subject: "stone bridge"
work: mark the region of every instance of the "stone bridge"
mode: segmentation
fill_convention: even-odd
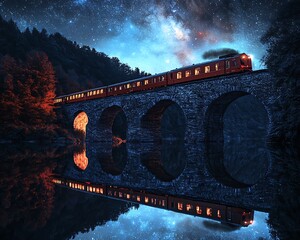
[[[83,112],[88,116],[88,122],[86,132],[88,167],[83,171],[76,168],[70,168],[66,175],[72,178],[76,178],[133,188],[153,189],[168,194],[178,194],[231,205],[244,206],[267,211],[273,198],[274,190],[273,161],[270,153],[264,150],[266,140],[272,135],[273,130],[276,126],[276,117],[273,111],[273,106],[278,94],[272,77],[265,69],[248,73],[230,75],[165,87],[147,91],[69,104],[63,106],[69,118],[68,123],[72,124],[77,115]],[[113,134],[127,140],[127,147],[118,148],[126,154],[116,153],[111,143]],[[172,142],[177,151],[175,155],[169,154],[164,151],[165,141]],[[124,163],[116,164],[117,158]],[[246,146],[246,151],[240,150]],[[243,152],[237,154],[238,149]]]

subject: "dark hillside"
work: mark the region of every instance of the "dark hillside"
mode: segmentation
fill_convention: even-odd
[[[95,50],[87,46],[80,46],[75,42],[70,41],[58,33],[49,35],[45,29],[40,32],[35,28],[31,31],[27,28],[23,33],[19,30],[15,22],[11,20],[7,22],[0,15],[0,57],[8,55],[17,60],[25,60],[28,53],[32,51],[38,51],[45,52],[54,67],[57,81],[56,90],[57,95],[65,94],[99,86],[111,84],[147,75],[137,68],[133,69],[126,64],[121,63],[117,57],[110,58],[104,53],[100,53]]]

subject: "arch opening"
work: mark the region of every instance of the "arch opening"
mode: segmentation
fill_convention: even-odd
[[[171,100],[162,100],[157,103],[151,108],[147,111],[145,115],[143,115],[141,119],[142,137],[142,141],[150,141],[175,140],[183,140],[185,136],[185,119],[184,112],[178,104]]]
[[[184,143],[183,141],[164,141],[160,144],[152,144],[150,147],[148,143],[145,147],[142,144],[142,149],[147,149],[147,151],[141,154],[141,161],[144,166],[158,179],[162,181],[169,182],[179,177],[183,171],[186,165],[186,153]]]
[[[117,147],[113,147],[109,145],[104,148],[102,147],[101,149],[106,149],[105,153],[103,150],[102,150],[98,156],[102,170],[105,172],[114,176],[121,175],[124,170],[126,166],[127,162],[127,148],[126,144],[122,144]]]
[[[208,108],[206,116],[206,136],[205,134],[208,168],[212,175],[220,182],[226,185],[239,188],[251,186],[255,184],[266,174],[269,165],[268,152],[266,146],[267,131],[269,121],[266,109],[261,102],[257,100],[254,96],[244,92],[232,92],[223,95],[216,99]]]
[[[127,134],[127,118],[125,113],[121,107],[117,106],[111,106],[113,107],[106,108],[102,113],[99,122],[100,130],[104,133],[104,137],[105,137],[104,141],[111,141],[113,142],[113,146],[117,146],[126,142]]]

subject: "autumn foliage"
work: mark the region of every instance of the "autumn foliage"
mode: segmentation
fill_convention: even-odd
[[[46,54],[42,52],[33,51],[27,54],[26,61],[16,60],[8,55],[2,57],[0,68],[0,93],[1,91],[0,102],[1,113],[0,116],[0,134],[2,139],[19,139],[28,136],[36,136],[40,137],[54,132],[55,127],[54,123],[55,119],[55,114],[53,104],[53,99],[55,96],[55,76],[53,67]]]

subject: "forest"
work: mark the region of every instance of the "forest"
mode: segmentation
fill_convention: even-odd
[[[15,141],[24,140],[41,140],[47,138],[55,138],[59,135],[65,135],[64,127],[59,120],[63,117],[59,112],[54,110],[53,99],[55,96],[115,83],[148,75],[150,75],[137,68],[133,69],[126,64],[122,63],[115,57],[111,58],[87,46],[80,46],[75,42],[68,40],[59,33],[49,35],[44,28],[39,32],[35,27],[31,31],[27,28],[24,32],[20,31],[14,21],[5,21],[0,15],[0,106],[2,110],[0,117],[0,139],[11,139]]]

